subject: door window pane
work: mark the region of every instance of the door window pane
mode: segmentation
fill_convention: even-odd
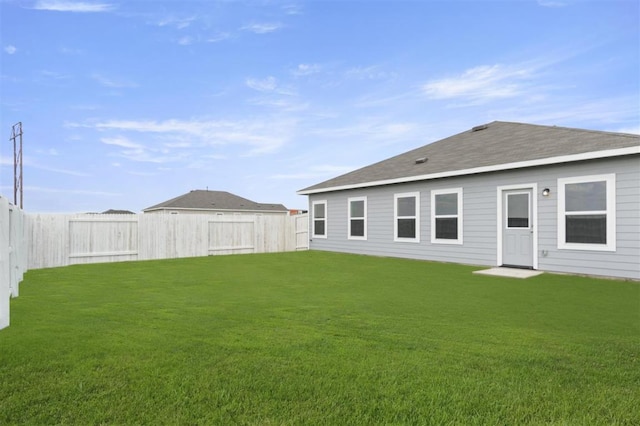
[[[507,224],[508,228],[529,228],[529,195],[525,193],[526,194],[507,194]]]

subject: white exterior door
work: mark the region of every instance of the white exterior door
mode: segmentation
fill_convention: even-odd
[[[516,189],[514,190],[505,190],[502,194],[502,204],[503,208],[502,217],[502,264],[506,266],[512,266],[528,268],[533,268],[534,264],[533,257],[533,238],[532,201],[533,191],[530,189]]]

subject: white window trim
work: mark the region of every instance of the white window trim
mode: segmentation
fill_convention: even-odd
[[[360,197],[354,197],[348,198],[347,202],[348,218],[348,231],[347,238],[350,240],[367,240],[367,196],[362,196]],[[362,219],[364,222],[364,236],[351,236],[351,223],[352,219]],[[363,217],[351,217],[351,201],[363,201],[364,207]]]
[[[311,217],[312,215],[311,226],[311,233],[313,238],[322,238],[326,239],[328,235],[328,205],[327,200],[320,200],[312,202]],[[324,220],[325,225],[324,228],[324,235],[319,235],[315,234],[315,220],[316,222],[315,213],[315,206],[323,203],[324,207],[325,218],[318,220]]]
[[[557,218],[558,230],[558,249],[596,251],[616,251],[616,174],[609,174],[562,178],[558,178],[558,214]],[[606,214],[607,218],[607,244],[571,243],[566,243],[566,224],[565,219],[566,215],[565,194],[565,186],[569,184],[595,182],[600,182],[602,181],[606,182],[606,211],[595,211],[581,212],[584,214]]]
[[[450,244],[463,245],[463,188],[452,188],[450,189],[440,189],[431,191],[431,243],[438,244]],[[457,231],[458,239],[440,239],[436,238],[436,202],[435,201],[437,195],[449,194],[457,194],[458,215],[441,215],[437,217],[442,218],[458,218],[457,228],[458,227]]]
[[[402,193],[394,194],[394,242],[409,242],[420,243],[420,192],[408,192],[406,193]],[[406,219],[410,218],[415,219],[416,223],[416,237],[412,238],[398,237],[398,219],[402,219]],[[399,198],[404,198],[406,197],[415,197],[416,201],[416,207],[415,216],[398,216],[398,202],[397,202]]]

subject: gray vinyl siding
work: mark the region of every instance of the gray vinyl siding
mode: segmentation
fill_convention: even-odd
[[[310,244],[311,249],[469,264],[496,267],[498,260],[497,223],[497,188],[501,186],[523,184],[537,184],[537,203],[538,269],[545,271],[640,279],[640,157],[635,155],[619,158],[587,161],[574,163],[425,181],[324,193],[310,195],[310,201],[327,200],[328,233],[326,239],[313,239]],[[610,174],[616,174],[616,252],[558,249],[557,208],[558,178]],[[463,245],[431,244],[431,190],[463,188]],[[420,192],[420,242],[395,242],[393,233],[394,209],[394,193]],[[367,241],[347,239],[348,225],[347,198],[367,196]],[[552,191],[548,198],[540,194],[545,187]]]

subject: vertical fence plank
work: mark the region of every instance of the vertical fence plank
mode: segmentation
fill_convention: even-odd
[[[25,250],[26,248],[26,241],[24,231],[24,216],[22,211],[17,207],[9,203],[7,199],[0,197],[0,329],[7,327],[10,323],[10,298],[19,296],[19,284],[27,267]]]

